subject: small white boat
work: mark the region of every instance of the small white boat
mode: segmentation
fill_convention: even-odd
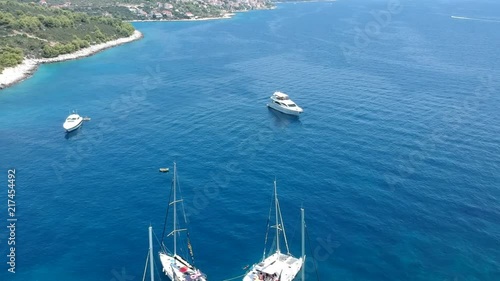
[[[75,130],[79,128],[82,124],[84,120],[83,119],[81,116],[74,112],[68,116],[65,121],[63,125],[63,129],[64,128],[66,132],[70,132]]]
[[[296,104],[291,100],[287,94],[277,91],[270,97],[269,104],[268,102],[267,106],[283,113],[297,116],[301,114],[304,110]]]

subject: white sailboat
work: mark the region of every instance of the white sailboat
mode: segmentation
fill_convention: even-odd
[[[274,184],[275,225],[276,231],[276,251],[267,257],[264,249],[263,259],[258,263],[253,265],[247,274],[244,276],[243,281],[292,281],[303,267],[305,261],[304,244],[304,231],[305,227],[304,220],[304,212],[301,208],[302,214],[302,257],[297,258],[292,255],[289,250],[288,243],[281,213],[277,194],[276,181],[275,179]],[[283,236],[286,247],[286,253],[281,253],[280,241],[281,231]],[[304,278],[304,270],[302,270],[302,278]],[[267,240],[267,233],[266,235],[266,242]]]
[[[173,230],[166,236],[168,237],[173,236],[173,251],[169,251],[163,243],[159,256],[163,269],[163,271],[171,281],[206,281],[207,279],[206,275],[178,254],[178,250],[177,239],[181,232],[187,232],[187,228],[181,229],[178,228],[177,213],[177,204],[182,203],[182,199],[178,200],[177,197],[177,177],[176,164],[174,161],[174,171],[172,188],[173,200],[169,204],[169,208],[172,207],[173,211]],[[189,236],[187,233],[187,248],[191,256],[191,261],[193,258],[193,254],[191,244],[189,240]],[[166,173],[169,169],[159,170]],[[185,213],[184,215],[184,220],[186,223]]]

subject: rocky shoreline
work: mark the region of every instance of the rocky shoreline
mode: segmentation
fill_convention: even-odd
[[[45,63],[50,63],[76,59],[89,56],[106,49],[126,43],[137,40],[143,37],[142,33],[136,30],[131,36],[125,38],[121,38],[92,46],[79,50],[73,53],[61,55],[53,58],[31,59],[26,59],[20,64],[14,67],[5,68],[0,75],[0,89],[6,88],[22,81],[32,76],[40,64]]]
[[[200,18],[184,19],[155,19],[135,20],[130,20],[127,22],[171,22],[190,21],[204,21],[217,20],[226,19],[230,19],[237,13],[227,13],[222,16],[218,17],[204,17]]]

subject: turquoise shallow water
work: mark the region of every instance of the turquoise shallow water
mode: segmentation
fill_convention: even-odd
[[[243,267],[258,260],[262,254],[266,222],[273,178],[277,177],[282,209],[293,254],[300,255],[299,206],[305,206],[309,236],[309,256],[315,257],[320,280],[470,280],[493,281],[500,280],[500,175],[499,51],[500,4],[490,1],[401,1],[399,6],[387,6],[391,1],[340,1],[331,3],[280,4],[276,10],[243,13],[230,20],[198,22],[136,23],[146,38],[80,60],[41,66],[34,77],[0,92],[0,169],[7,189],[6,172],[9,167],[17,168],[17,274],[6,273],[6,227],[0,227],[2,266],[0,280],[141,280],[147,249],[147,227],[151,223],[160,237],[168,198],[170,175],[160,174],[157,169],[177,161],[197,265],[213,280],[222,280],[243,274]],[[268,97],[277,89],[288,93],[306,112],[298,119],[281,115],[264,107]],[[75,133],[65,137],[61,125],[71,108],[93,119]],[[313,263],[306,264],[308,280],[317,280]],[[6,205],[1,219],[7,220]]]

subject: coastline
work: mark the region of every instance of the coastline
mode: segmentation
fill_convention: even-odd
[[[202,18],[184,19],[176,19],[172,20],[164,19],[160,19],[142,20],[130,20],[126,22],[172,22],[191,21],[206,21],[213,20],[230,19],[236,14],[234,13],[226,13],[226,14],[220,17],[206,17]]]
[[[339,0],[294,0],[290,1],[278,1],[273,3],[279,4],[296,3],[313,3],[330,2],[336,2]]]
[[[46,58],[34,59],[26,58],[17,66],[5,68],[0,74],[0,90],[4,89],[27,79],[35,73],[39,65],[45,63],[50,63],[76,59],[89,56],[109,48],[126,43],[137,40],[143,37],[143,34],[136,29],[131,36],[125,38],[121,38],[103,43],[94,45],[88,47],[69,54],[65,54],[52,58]],[[219,17],[211,17],[187,19],[165,20],[166,19],[142,20],[131,20],[126,22],[171,22],[194,21],[206,21],[215,20],[230,19],[238,13],[247,12],[252,10],[245,10],[243,11],[237,11],[225,14]],[[272,10],[278,8],[275,6],[266,8],[258,10]]]
[[[6,88],[22,81],[32,76],[40,64],[45,63],[50,63],[76,59],[89,56],[109,48],[137,40],[143,37],[143,34],[136,29],[131,36],[110,41],[94,45],[88,47],[69,54],[65,54],[52,58],[31,59],[25,58],[21,64],[13,67],[5,68],[0,75],[0,89]]]
[[[272,10],[276,9],[276,5],[272,7],[259,9],[251,10],[246,10],[236,11],[224,14],[223,16],[217,17],[204,17],[200,18],[184,19],[157,19],[135,20],[125,20],[128,22],[180,22],[187,21],[185,22],[202,21],[219,20],[226,19],[230,19],[234,17],[237,13],[242,13],[251,11],[264,10]],[[327,1],[337,1],[335,0],[324,0]]]

